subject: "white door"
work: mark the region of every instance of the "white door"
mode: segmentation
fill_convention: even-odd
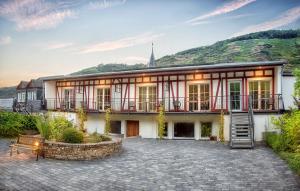
[[[229,91],[230,109],[233,111],[241,111],[242,109],[242,103],[241,86],[241,81],[233,81],[229,83]]]

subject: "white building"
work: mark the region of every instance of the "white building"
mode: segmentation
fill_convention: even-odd
[[[157,124],[158,107],[163,106],[166,112],[167,127],[166,138],[171,139],[181,138],[198,140],[218,137],[220,125],[220,113],[224,110],[224,136],[226,141],[231,141],[233,147],[235,143],[245,143],[253,145],[253,141],[262,141],[262,134],[271,124],[270,117],[279,115],[292,105],[293,82],[294,78],[282,75],[282,69],[285,63],[284,61],[266,61],[262,62],[226,63],[172,67],[153,67],[144,69],[83,75],[69,75],[57,77],[44,78],[45,96],[48,110],[67,112],[68,117],[76,119],[75,110],[81,106],[87,111],[88,119],[85,125],[88,131],[103,133],[105,121],[104,117],[106,108],[110,107],[112,111],[112,133],[122,134],[126,137],[137,136],[144,138],[158,138]]]

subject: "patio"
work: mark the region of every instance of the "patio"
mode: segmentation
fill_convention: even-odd
[[[227,146],[212,142],[205,142],[189,140],[168,140],[160,141],[152,139],[138,139],[134,138],[124,140],[123,144],[124,152],[119,156],[114,156],[103,160],[85,161],[64,161],[45,159],[41,159],[36,162],[34,155],[22,153],[18,155],[9,156],[9,140],[0,138],[0,190],[111,190],[296,190],[300,189],[299,178],[292,172],[288,168],[285,162],[276,156],[270,149],[263,147],[257,147],[253,150],[230,150]]]

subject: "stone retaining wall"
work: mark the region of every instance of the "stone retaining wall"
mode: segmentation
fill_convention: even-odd
[[[46,158],[58,159],[63,160],[89,160],[103,158],[107,156],[109,156],[115,153],[119,153],[122,149],[122,143],[121,139],[117,139],[117,140],[101,142],[99,143],[75,144],[58,142],[45,141],[43,148],[44,152]]]

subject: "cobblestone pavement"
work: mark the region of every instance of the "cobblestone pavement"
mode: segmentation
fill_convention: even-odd
[[[287,165],[269,149],[264,147],[258,147],[253,150],[231,150],[226,146],[218,143],[184,140],[172,140],[160,141],[151,139],[126,139],[123,143],[124,150],[122,154],[101,160],[89,161],[62,161],[46,159],[41,159],[36,162],[34,156],[29,153],[14,154],[12,158],[9,155],[9,141],[4,139],[0,139],[0,190],[73,190],[71,191],[91,190],[201,190],[300,190],[298,177],[288,169]]]

